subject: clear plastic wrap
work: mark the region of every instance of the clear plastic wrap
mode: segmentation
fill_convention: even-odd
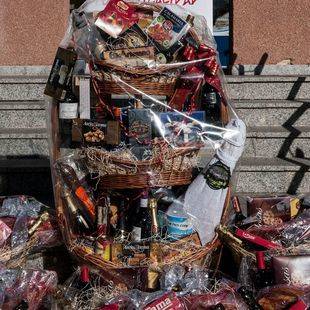
[[[14,309],[19,306],[23,305],[32,310],[38,309],[44,297],[55,289],[57,284],[57,277],[56,273],[52,271],[48,271],[32,269],[27,270],[25,269],[0,269],[0,285],[3,295],[4,295],[3,302],[1,309]]]
[[[78,9],[72,11],[67,31],[58,51],[44,92],[55,99],[49,104],[51,153],[56,198],[60,225],[68,246],[78,256],[105,270],[132,267],[147,267],[147,286],[157,287],[159,275],[165,265],[198,263],[203,265],[212,262],[209,255],[218,245],[215,229],[221,220],[226,221],[226,210],[232,173],[243,151],[246,135],[246,125],[237,115],[226,96],[225,84],[214,40],[208,29],[204,18],[193,14],[176,5],[162,5],[138,1],[99,0],[87,1]]]

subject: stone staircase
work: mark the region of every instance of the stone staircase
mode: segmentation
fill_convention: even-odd
[[[228,87],[228,93],[240,117],[246,122],[248,129],[248,137],[243,158],[237,168],[235,179],[236,191],[243,194],[280,193],[310,193],[310,117],[310,77],[306,76],[227,76]],[[43,92],[48,72],[48,68],[37,70],[31,70],[32,74],[18,70],[5,75],[0,73],[0,194],[26,193],[35,195],[40,199],[51,201],[52,197],[52,190],[49,170],[48,145],[46,130],[46,116]]]
[[[310,187],[310,113],[310,76],[227,76],[229,95],[240,116],[247,124],[247,138],[246,147],[236,175],[236,191],[240,193],[266,193],[270,194],[281,193],[310,193]]]

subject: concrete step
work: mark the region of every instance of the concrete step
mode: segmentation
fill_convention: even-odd
[[[270,194],[285,193],[295,194],[304,193],[310,193],[310,160],[293,159],[287,160],[273,158],[242,158],[233,177],[235,191],[240,193],[240,192],[257,194],[262,193]]]
[[[0,157],[6,157],[27,156],[39,158],[42,157],[48,157],[49,153],[47,135],[46,129],[42,128],[13,128],[9,129],[0,129]]]
[[[0,101],[0,129],[3,128],[46,128],[46,122],[45,101]]]
[[[247,100],[254,100],[264,99],[281,100],[286,99],[290,100],[301,99],[305,99],[309,98],[310,90],[310,76],[226,76],[226,80],[228,83],[227,87],[228,91],[228,97],[232,99]]]
[[[228,95],[230,99],[247,100],[269,99],[278,100],[283,100],[308,99],[310,91],[310,76],[226,76]],[[43,100],[44,98],[43,92],[47,78],[47,75],[43,74],[41,75],[18,76],[20,75],[2,76],[0,78],[0,101],[10,100],[18,101],[21,100]]]
[[[288,129],[278,126],[271,127],[265,126],[259,126],[255,127],[247,127],[247,137],[245,150],[243,156],[246,157],[258,157],[273,158],[277,157],[284,158],[289,157],[310,158],[310,126],[294,127]]]
[[[0,76],[0,101],[33,101],[44,100],[44,94],[43,94],[47,77],[47,76],[44,75],[40,76]]]
[[[306,99],[304,100],[233,100],[232,103],[236,109],[240,118],[244,120],[247,126],[305,126],[309,125],[310,113],[310,99]]]

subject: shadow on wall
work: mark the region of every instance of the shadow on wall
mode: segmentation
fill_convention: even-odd
[[[268,53],[264,53],[256,66],[253,71],[253,74],[256,75],[261,75],[262,72],[266,64],[267,60],[269,56]],[[245,70],[244,65],[238,64],[239,75],[245,75]],[[231,69],[229,70],[232,70],[233,66],[234,66],[237,59],[237,54],[233,52],[231,64]]]
[[[288,131],[290,132],[289,136],[285,140],[282,145],[277,157],[287,161],[296,165],[300,167],[298,171],[295,174],[288,188],[287,193],[292,195],[296,194],[299,187],[304,178],[306,173],[310,170],[310,159],[301,161],[301,159],[305,159],[304,152],[299,148],[296,149],[295,154],[291,154],[290,148],[295,140],[301,133],[301,131],[294,127],[296,122],[309,108],[310,102],[302,101],[298,101],[303,103],[290,117],[282,126]],[[295,100],[296,97],[302,85],[305,81],[305,77],[299,77],[294,84],[286,100]],[[288,154],[294,157],[292,158],[288,158]]]

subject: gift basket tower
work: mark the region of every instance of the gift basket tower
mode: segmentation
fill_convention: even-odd
[[[129,270],[147,270],[147,288],[154,288],[160,272],[165,266],[177,263],[186,265],[199,264],[208,265],[211,261],[211,255],[220,245],[214,229],[220,222],[225,223],[228,212],[231,175],[243,149],[245,134],[245,124],[239,119],[227,100],[223,86],[223,75],[218,60],[215,44],[203,17],[195,16],[176,5],[164,6],[142,1],[89,1],[71,13],[68,30],[58,50],[46,88],[45,93],[54,98],[49,104],[52,170],[58,219],[68,249],[79,259],[101,270],[115,279],[118,271],[124,274]]]

